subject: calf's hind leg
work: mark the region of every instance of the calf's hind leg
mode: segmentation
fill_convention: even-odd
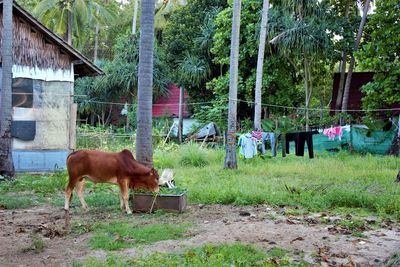
[[[76,183],[76,188],[77,194],[79,198],[83,208],[86,210],[88,210],[88,206],[86,202],[85,203],[84,194],[85,179],[82,179]]]
[[[75,186],[75,180],[72,180],[70,179],[67,186],[65,190],[65,203],[64,208],[67,212],[69,209],[69,208],[72,196],[72,192]]]

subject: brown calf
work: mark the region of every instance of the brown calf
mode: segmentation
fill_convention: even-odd
[[[90,150],[80,150],[70,154],[67,159],[67,168],[69,177],[69,181],[65,191],[65,210],[68,211],[72,195],[72,191],[76,186],[76,191],[82,205],[86,210],[88,207],[83,197],[85,178],[95,183],[107,183],[118,184],[120,188],[120,206],[122,210],[125,204],[125,209],[128,214],[132,213],[129,207],[128,200],[128,192],[129,188],[142,189],[158,192],[159,188],[158,184],[159,176],[156,170],[145,166],[136,161],[130,151],[126,150],[116,153],[105,152]]]

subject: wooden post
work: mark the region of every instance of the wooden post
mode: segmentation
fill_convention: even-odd
[[[324,113],[324,98],[325,97],[321,96],[320,101],[320,109],[321,107],[320,112],[320,126],[322,126],[322,124]]]
[[[203,147],[209,136],[209,132],[204,139],[200,147],[201,149]]]
[[[178,132],[178,137],[179,143],[182,143],[183,141],[183,113],[184,91],[183,87],[180,87],[179,107],[179,115]]]
[[[170,128],[170,129],[164,141],[163,145],[165,145],[172,131],[175,126],[175,121]]]
[[[75,150],[76,148],[76,126],[77,114],[78,104],[74,103],[72,104],[71,105],[70,114],[70,118],[69,137],[69,149],[71,150]]]
[[[286,134],[284,133],[281,134],[282,150],[282,157],[286,157]]]

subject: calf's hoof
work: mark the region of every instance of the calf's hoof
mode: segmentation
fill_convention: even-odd
[[[132,214],[132,212],[133,211],[129,210],[126,212],[128,215]]]

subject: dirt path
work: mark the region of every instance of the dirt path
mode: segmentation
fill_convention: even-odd
[[[144,219],[138,214],[133,215],[132,220],[137,220],[143,223],[175,223],[190,222],[193,226],[182,240],[168,240],[132,249],[127,249],[117,252],[126,257],[136,257],[153,252],[179,252],[186,248],[196,247],[209,243],[228,243],[239,242],[256,245],[262,249],[267,250],[276,247],[289,250],[296,261],[302,259],[312,264],[339,266],[341,265],[352,266],[357,263],[361,266],[376,266],[392,254],[400,250],[400,229],[398,225],[392,222],[383,222],[380,227],[369,227],[368,223],[376,223],[374,218],[367,219],[365,225],[356,230],[362,233],[363,238],[352,236],[349,229],[337,226],[333,223],[347,218],[331,217],[327,214],[316,214],[305,216],[291,216],[285,215],[285,209],[272,209],[266,206],[248,207],[235,207],[227,205],[215,205],[205,206],[197,205],[189,207],[188,211],[178,216],[170,216],[152,217]],[[71,265],[73,261],[83,261],[89,256],[105,258],[107,252],[100,250],[93,251],[88,248],[87,242],[91,235],[87,233],[79,235],[64,235],[64,212],[58,208],[48,206],[22,210],[0,210],[0,266],[66,266]],[[73,222],[93,223],[98,221],[117,220],[125,215],[111,215],[106,212],[98,212],[90,211],[83,214],[76,210],[71,216]],[[40,249],[41,242],[36,240],[43,240],[46,245],[42,252],[37,253]],[[351,216],[346,219],[351,221]]]

